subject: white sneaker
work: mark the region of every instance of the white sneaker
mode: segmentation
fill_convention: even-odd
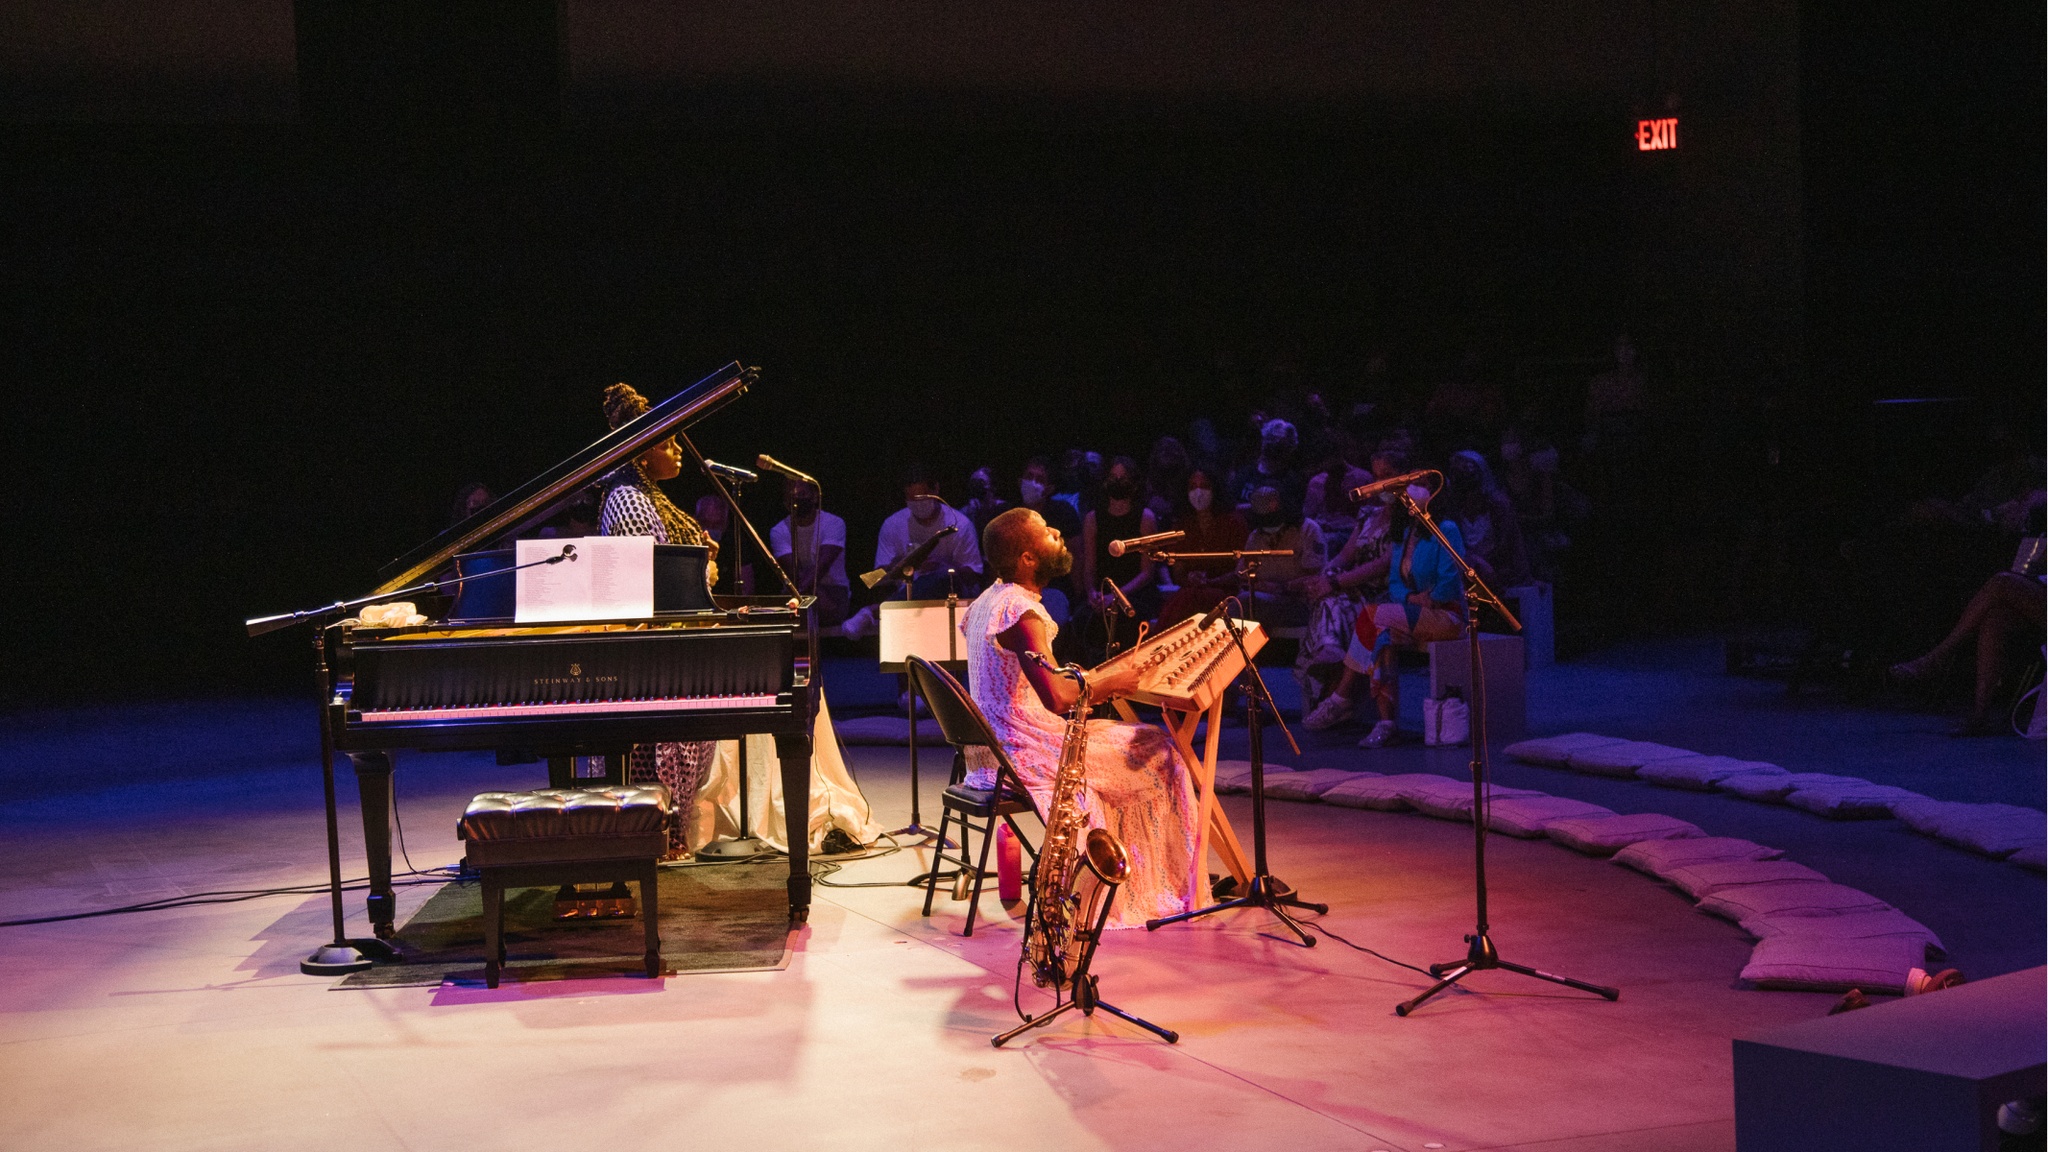
[[[1325,730],[1343,723],[1351,717],[1352,703],[1350,699],[1332,692],[1303,718],[1304,727],[1311,730]]]
[[[1394,721],[1384,719],[1375,723],[1370,733],[1359,742],[1359,747],[1367,749],[1379,749],[1396,742],[1398,731]]]

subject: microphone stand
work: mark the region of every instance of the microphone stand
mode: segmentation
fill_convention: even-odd
[[[326,646],[328,623],[313,629],[316,686],[318,691],[321,757],[333,939],[300,961],[301,974],[324,976],[343,975],[371,968],[375,961],[397,959],[398,949],[378,937],[350,938],[346,933],[338,831],[338,808],[335,782],[333,721],[334,687]],[[415,594],[432,592],[473,579],[502,575],[538,565],[557,564],[574,556],[573,545],[565,545],[561,553],[538,561],[451,580],[432,580],[388,593],[244,621],[248,636],[254,637],[304,622],[337,620],[362,607]]]
[[[1301,753],[1255,664],[1243,645],[1242,630],[1226,612],[1221,619],[1239,653],[1243,666],[1241,683],[1246,697],[1248,750],[1252,771],[1254,873],[1245,893],[1203,908],[1147,921],[1147,931],[1228,910],[1253,906],[1267,911],[1292,933],[1303,947],[1315,947],[1316,940],[1286,909],[1295,907],[1326,915],[1329,905],[1305,901],[1290,887],[1270,873],[1267,854],[1262,721],[1268,707],[1296,755]],[[1263,557],[1273,555],[1294,556],[1286,550],[1255,550],[1237,552],[1250,584],[1255,584],[1257,567]],[[1250,612],[1245,600],[1237,600],[1240,606]],[[1190,558],[1202,554],[1182,554]]]
[[[1495,608],[1515,631],[1521,630],[1520,622],[1448,540],[1426,508],[1402,491],[1400,498],[1411,518],[1422,524],[1461,571],[1465,587],[1466,624],[1471,681],[1473,806],[1476,931],[1464,938],[1469,950],[1463,959],[1430,965],[1429,973],[1439,979],[1432,987],[1395,1007],[1396,1015],[1404,1017],[1428,1000],[1476,971],[1500,969],[1593,993],[1615,1002],[1620,990],[1550,973],[1502,959],[1490,937],[1485,855],[1487,833],[1485,685],[1479,629],[1479,607],[1482,602]]]

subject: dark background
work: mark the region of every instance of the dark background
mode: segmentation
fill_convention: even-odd
[[[1960,18],[1901,6],[1751,2],[1694,13],[1614,0],[1533,15],[1499,7],[1138,5],[1093,15],[1030,2],[983,8],[794,1],[735,13],[635,3],[318,2],[71,6],[35,0],[0,18],[0,182],[6,211],[0,301],[10,572],[0,613],[0,701],[299,686],[298,640],[243,638],[240,618],[365,592],[380,565],[440,529],[456,485],[480,477],[502,491],[602,433],[599,390],[625,379],[657,398],[734,358],[763,368],[759,389],[698,429],[706,453],[737,461],[766,450],[818,474],[851,526],[857,567],[912,457],[954,474],[1080,443],[1134,454],[1199,414],[1233,426],[1278,380],[1354,394],[1375,352],[1411,400],[1469,348],[1511,395],[1566,421],[1617,330],[1645,346],[1667,466],[1655,497],[1668,530],[1646,577],[1667,591],[1655,628],[1701,631],[1746,619],[1732,595],[1756,503],[1769,498],[1795,547],[1822,550],[1912,495],[1967,488],[1997,426],[2038,445],[2042,421],[2043,15],[2022,5]],[[1679,151],[1637,153],[1637,117],[1679,116]],[[1780,610],[1827,597],[1816,579]]]

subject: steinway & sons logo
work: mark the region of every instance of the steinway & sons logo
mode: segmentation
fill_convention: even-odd
[[[585,677],[580,662],[571,662],[568,667],[568,675],[563,677],[535,677],[533,681],[534,685],[564,685],[589,683],[593,684],[618,683],[621,677],[614,675]]]

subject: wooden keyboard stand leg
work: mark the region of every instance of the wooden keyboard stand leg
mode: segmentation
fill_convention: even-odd
[[[1204,712],[1162,709],[1162,724],[1188,768],[1196,789],[1200,808],[1197,825],[1203,843],[1198,846],[1198,859],[1206,861],[1207,849],[1212,846],[1241,891],[1245,890],[1252,879],[1252,870],[1226,813],[1216,801],[1214,782],[1221,727],[1222,698],[1221,694]],[[1196,730],[1206,720],[1208,724],[1202,753],[1198,754],[1192,746]],[[1120,716],[1136,723],[1139,719],[1126,702],[1120,699],[1113,702]]]

